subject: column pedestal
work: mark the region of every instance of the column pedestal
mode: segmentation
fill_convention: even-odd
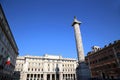
[[[78,67],[77,67],[76,72],[77,76],[76,74],[77,77],[77,80],[89,80],[90,78],[90,71],[88,65],[87,66],[85,62],[81,62],[83,63],[79,63]]]

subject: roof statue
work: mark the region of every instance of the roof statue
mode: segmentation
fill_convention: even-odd
[[[77,20],[77,18],[78,17],[74,16],[74,20],[72,24],[72,26],[77,23],[77,24],[81,24],[81,22]]]

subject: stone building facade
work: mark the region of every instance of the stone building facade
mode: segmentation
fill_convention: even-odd
[[[94,78],[110,79],[120,79],[120,40],[116,40],[118,41],[114,41],[114,43],[110,43],[109,45],[105,45],[104,48],[100,48],[99,46],[93,46],[92,48],[93,50],[88,53],[86,57],[87,65],[88,63],[91,73],[91,77]]]
[[[76,69],[77,63],[76,59],[64,58],[61,57],[63,56],[59,56],[49,55],[45,54],[44,56],[25,56],[17,57],[16,66],[15,71],[20,72],[20,80],[76,80]]]
[[[13,80],[13,75],[16,62],[16,58],[18,54],[18,48],[15,41],[12,33],[6,18],[2,8],[0,4],[0,80]],[[9,56],[10,62],[8,66],[6,63],[6,62],[8,58]]]

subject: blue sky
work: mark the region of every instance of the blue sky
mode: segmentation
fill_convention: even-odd
[[[74,15],[78,17],[76,18],[82,22],[81,27],[80,26],[82,36],[84,51],[85,55],[91,50],[91,46],[96,45],[101,46],[99,47],[104,47],[104,45],[109,44],[109,43],[114,41],[120,39],[120,0],[1,0],[1,4],[4,10],[7,19],[19,49],[19,55],[21,56],[29,54],[30,55],[34,55],[41,56],[44,54],[61,55],[64,57],[77,58],[76,43],[75,45],[74,32],[73,27],[71,26],[73,19]]]

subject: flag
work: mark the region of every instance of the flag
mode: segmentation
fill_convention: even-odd
[[[10,56],[8,54],[6,64],[9,65],[10,65]]]

